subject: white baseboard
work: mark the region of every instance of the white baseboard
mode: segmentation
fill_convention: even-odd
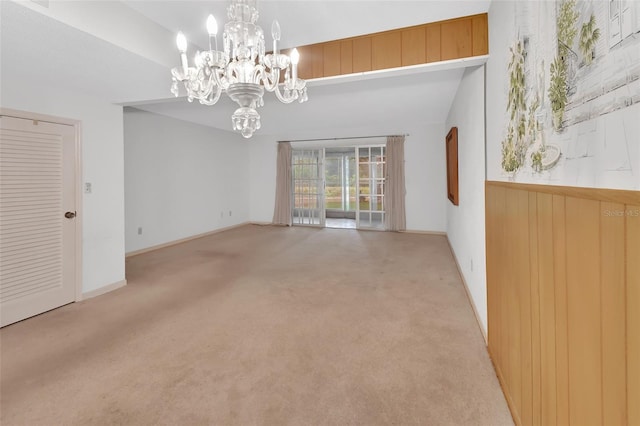
[[[178,244],[205,237],[229,230],[247,225],[253,222],[242,222],[242,223],[226,227],[221,228],[211,231],[204,233],[198,234],[188,237],[153,246],[142,249],[129,252],[125,254],[126,258],[168,247]]]
[[[416,230],[403,230],[402,233],[419,234],[433,235],[446,236],[446,232],[438,231],[434,231]]]
[[[124,287],[127,283],[126,279],[121,281],[120,281],[101,287],[97,289],[82,293],[82,300],[86,300],[94,297],[102,295],[120,288]]]
[[[479,328],[485,341],[485,344],[488,345],[488,338],[486,333],[482,325],[478,311],[472,297],[467,283],[462,272],[459,262],[449,240],[447,235],[447,242],[453,257],[464,287],[467,297],[472,308]]]

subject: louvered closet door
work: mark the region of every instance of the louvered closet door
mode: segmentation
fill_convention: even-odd
[[[75,218],[65,218],[65,212],[75,213],[75,130],[73,126],[2,116],[0,124],[0,322],[3,326],[75,301]]]

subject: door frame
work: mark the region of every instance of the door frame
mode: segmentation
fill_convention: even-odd
[[[371,144],[369,145],[365,145],[355,146],[356,160],[356,229],[361,230],[386,231],[385,227],[361,227],[360,222],[361,221],[360,216],[360,165],[359,148],[369,148],[369,161],[371,158],[371,148],[376,148],[380,147],[384,149],[385,167],[386,165],[386,151],[387,147],[386,144]],[[384,219],[387,213],[386,209],[382,211],[383,215],[383,226],[384,224]],[[366,210],[369,212],[369,219],[374,211],[370,210]],[[385,188],[386,190],[386,176],[384,179]],[[371,161],[367,162],[371,168]],[[387,205],[383,200],[383,205]],[[371,194],[369,194],[370,198]]]
[[[326,225],[326,200],[325,202],[326,197],[325,190],[326,192],[325,170],[324,171],[325,163],[325,147],[319,148],[296,148],[292,149],[291,164],[292,171],[291,174],[291,191],[290,195],[291,203],[291,220],[292,226],[303,226],[324,228]],[[320,175],[318,180],[320,184],[318,189],[319,193],[318,201],[319,217],[318,215],[319,224],[297,224],[293,221],[295,209],[295,177],[293,171],[293,159],[295,151],[319,151],[318,164],[318,170]]]
[[[66,118],[50,115],[31,112],[0,107],[0,115],[16,118],[73,126],[75,135],[75,183],[74,187],[75,195],[75,206],[76,216],[74,221],[75,229],[75,248],[74,252],[75,262],[75,302],[82,301],[82,257],[83,247],[82,228],[83,216],[82,212],[83,202],[82,198],[83,194],[82,189],[82,128],[80,120]]]

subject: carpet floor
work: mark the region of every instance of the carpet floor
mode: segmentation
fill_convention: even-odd
[[[126,259],[128,285],[110,293],[60,308],[1,329],[1,425],[116,424],[227,425],[509,425],[513,424],[445,236],[249,225]]]

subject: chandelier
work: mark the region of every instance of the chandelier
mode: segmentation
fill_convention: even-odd
[[[187,41],[182,31],[178,33],[176,42],[181,58],[181,66],[172,69],[172,84],[171,91],[177,98],[179,94],[178,82],[184,83],[189,103],[197,98],[202,105],[216,105],[223,91],[240,106],[232,116],[233,130],[241,133],[243,137],[249,138],[261,127],[260,116],[256,109],[264,104],[263,97],[264,91],[274,92],[278,100],[287,104],[297,100],[301,103],[307,100],[306,81],[297,77],[297,67],[300,57],[298,51],[294,48],[289,55],[280,53],[278,44],[281,34],[279,23],[275,20],[272,25],[273,49],[272,54],[265,54],[265,40],[263,30],[257,23],[258,17],[257,0],[232,0],[227,9],[228,22],[224,25],[223,38],[223,50],[219,51],[217,38],[218,26],[213,14],[208,16],[206,26],[209,37],[209,50],[195,53],[194,67],[189,66],[187,56]]]

